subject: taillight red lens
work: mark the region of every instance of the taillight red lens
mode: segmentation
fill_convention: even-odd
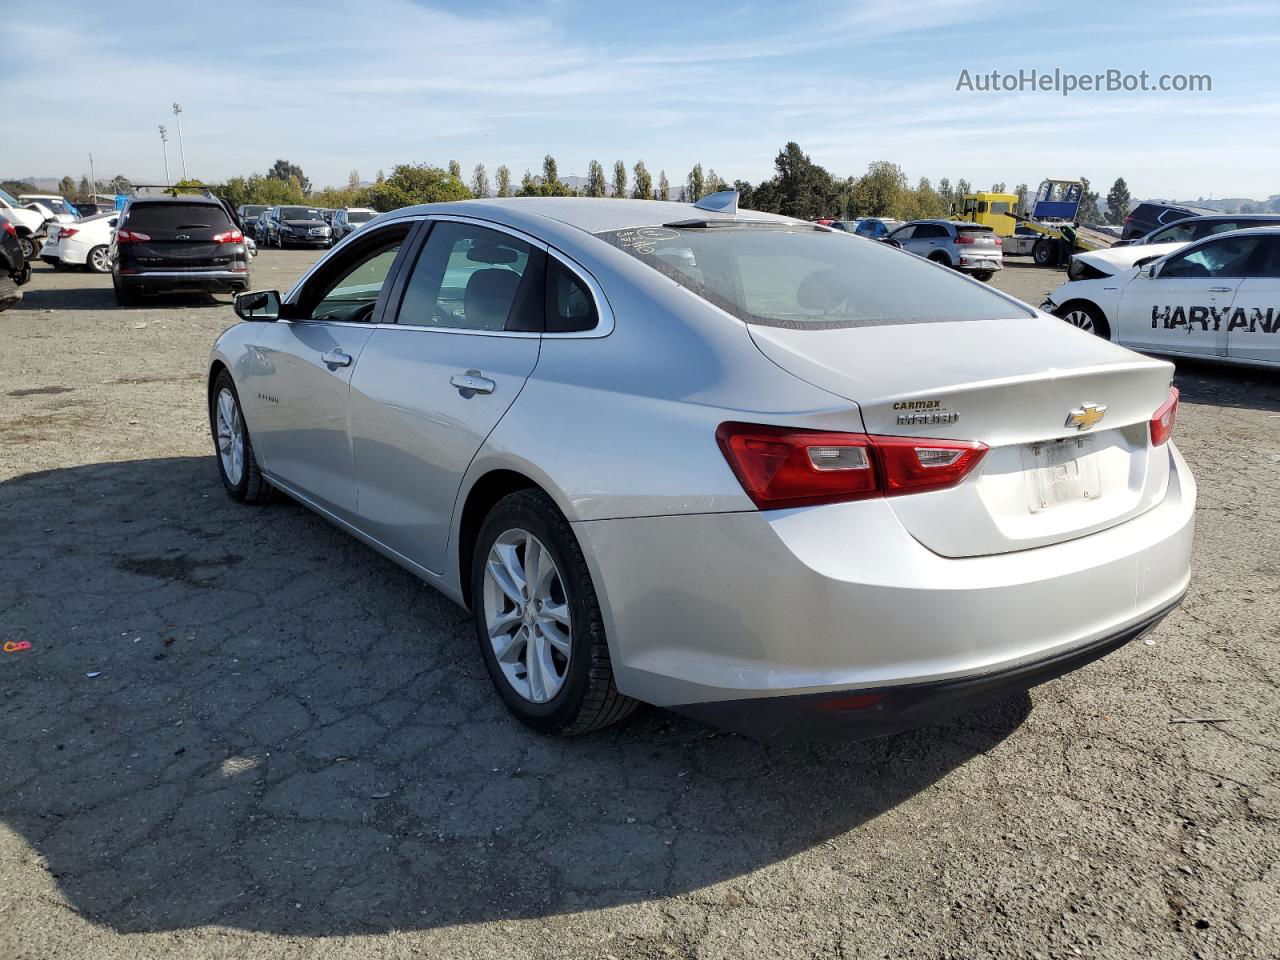
[[[59,239],[67,239],[74,236],[79,232],[79,228],[69,227],[64,227],[59,229],[58,236]]]
[[[994,241],[995,245],[1000,246],[1002,245],[1002,239],[998,236],[994,236]]]
[[[971,244],[975,243],[975,239],[972,235],[959,234],[955,239],[956,244]]]
[[[151,240],[150,236],[136,231],[132,231],[125,229],[119,229],[116,233],[116,240],[117,244],[124,244],[131,243],[146,242]]]
[[[977,464],[988,449],[983,443],[801,430],[775,426],[728,422],[717,428],[717,442],[747,495],[760,509],[779,509],[943,489],[959,483]]]
[[[238,243],[243,242],[244,238],[243,233],[237,229],[217,234],[212,237],[213,241],[219,243]]]
[[[1165,402],[1155,413],[1150,421],[1150,435],[1153,446],[1160,446],[1169,440],[1175,426],[1180,394],[1176,387],[1171,387],[1169,395]]]
[[[5,233],[17,237],[17,232],[13,224],[6,220],[3,224],[3,229]]]

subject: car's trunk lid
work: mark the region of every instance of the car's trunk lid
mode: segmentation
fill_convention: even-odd
[[[1120,523],[1152,507],[1163,498],[1168,478],[1168,458],[1150,447],[1148,422],[1169,393],[1172,365],[1145,358],[1044,316],[1030,318],[871,326],[854,329],[808,330],[752,325],[752,340],[765,355],[795,376],[859,404],[866,430],[872,434],[983,441],[990,449],[973,474],[952,489],[889,498],[889,502],[906,529],[923,544],[941,555],[958,557],[1007,552],[1071,539]],[[1100,409],[1103,417],[1090,427],[1071,426],[1073,412],[1086,422]]]

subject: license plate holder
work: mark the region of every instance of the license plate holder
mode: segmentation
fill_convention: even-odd
[[[1036,513],[1067,504],[1097,499],[1102,494],[1095,436],[1087,435],[1060,440],[1031,444],[1023,448],[1023,461],[1029,481],[1028,486],[1030,511]]]

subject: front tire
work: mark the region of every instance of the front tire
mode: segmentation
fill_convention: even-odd
[[[33,260],[38,255],[41,248],[40,241],[33,237],[20,235],[18,238],[19,247],[24,260],[29,261]]]
[[[273,489],[262,474],[257,463],[248,428],[244,421],[235,385],[229,373],[224,369],[218,375],[210,392],[210,423],[215,455],[220,475],[227,493],[237,501],[253,504],[268,502],[272,497]]]
[[[539,732],[562,735],[586,733],[619,721],[633,711],[638,702],[617,692],[599,603],[584,556],[570,525],[547,495],[539,491],[521,490],[497,502],[481,526],[471,564],[471,602],[481,654],[492,681],[505,705],[520,721]]]
[[[1085,301],[1072,301],[1060,308],[1054,314],[1061,319],[1086,332],[1092,333],[1105,339],[1110,339],[1109,324],[1099,309],[1094,305]]]

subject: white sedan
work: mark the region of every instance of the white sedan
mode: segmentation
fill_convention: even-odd
[[[1068,281],[1049,295],[1042,308],[1081,328],[1135,349],[1162,355],[1202,357],[1252,365],[1280,365],[1280,227],[1272,226],[1216,234],[1191,244],[1139,245],[1076,255],[1068,272]]]
[[[111,273],[110,246],[119,215],[117,211],[88,217],[70,224],[50,224],[45,244],[41,250],[41,259],[58,268],[81,266],[98,273]]]

